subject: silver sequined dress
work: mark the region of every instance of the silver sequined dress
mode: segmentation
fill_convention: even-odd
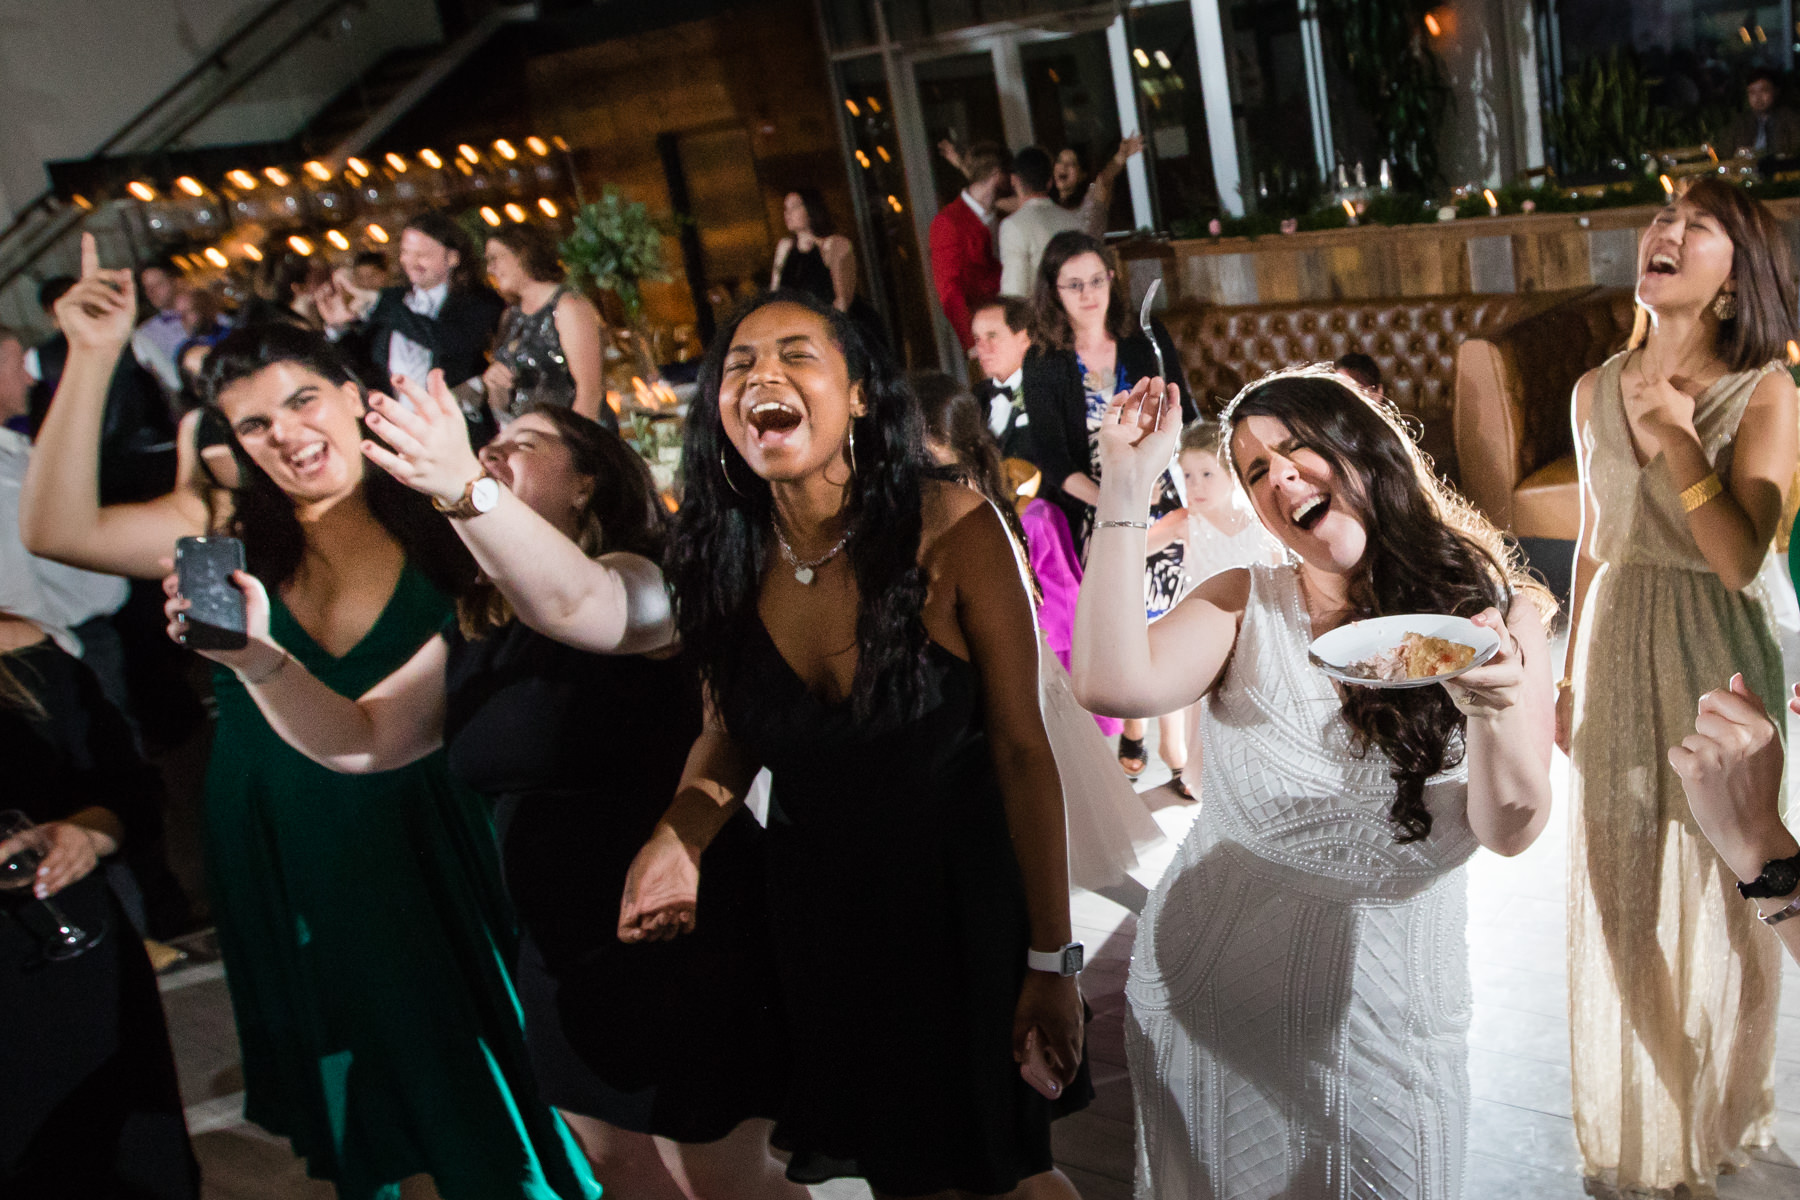
[[[1462,1196],[1469,1090],[1466,1037],[1470,1014],[1465,864],[1478,844],[1466,820],[1466,767],[1435,776],[1425,789],[1435,825],[1427,838],[1401,846],[1387,813],[1395,793],[1388,760],[1376,749],[1356,759],[1332,682],[1306,663],[1310,629],[1293,566],[1252,566],[1250,600],[1227,673],[1204,704],[1204,807],[1140,918],[1128,983],[1127,1047],[1139,1120],[1138,1200],[1455,1200]]]

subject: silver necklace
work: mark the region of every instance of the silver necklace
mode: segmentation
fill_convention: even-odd
[[[848,530],[844,533],[833,547],[823,555],[810,561],[802,561],[786,540],[777,523],[772,523],[783,558],[793,570],[796,581],[802,585],[811,585],[815,579],[817,570],[837,556],[847,544]]]

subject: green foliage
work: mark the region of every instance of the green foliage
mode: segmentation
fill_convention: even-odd
[[[1382,153],[1391,160],[1400,189],[1426,191],[1439,180],[1438,136],[1451,99],[1441,61],[1424,34],[1424,17],[1440,0],[1318,0],[1321,23],[1332,47],[1340,52],[1358,102],[1374,126]]]
[[[561,243],[559,252],[573,284],[615,292],[631,320],[635,320],[642,306],[641,283],[671,279],[663,258],[663,241],[669,223],[653,219],[644,203],[625,200],[615,188],[608,186],[600,201],[584,205],[574,214],[572,235]]]
[[[1546,129],[1558,150],[1564,174],[1577,175],[1599,172],[1620,163],[1635,170],[1640,154],[1680,143],[1689,131],[1681,129],[1666,109],[1651,107],[1652,89],[1658,81],[1643,74],[1633,57],[1616,46],[1607,56],[1591,58],[1577,73],[1564,78],[1562,110],[1546,114]]]

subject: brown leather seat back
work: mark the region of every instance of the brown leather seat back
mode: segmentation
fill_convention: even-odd
[[[1555,304],[1576,292],[1511,295],[1467,295],[1378,300],[1269,304],[1228,307],[1186,303],[1172,307],[1162,318],[1182,355],[1183,365],[1203,411],[1215,412],[1245,384],[1277,369],[1336,359],[1351,351],[1370,355],[1382,370],[1387,397],[1403,412],[1419,421],[1421,445],[1443,474],[1455,481],[1459,474],[1452,424],[1458,348],[1467,338]]]

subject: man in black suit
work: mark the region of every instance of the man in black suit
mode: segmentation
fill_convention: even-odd
[[[466,234],[454,220],[441,212],[426,211],[408,223],[401,234],[399,261],[409,284],[370,292],[356,286],[348,271],[337,272],[331,289],[320,294],[320,308],[334,337],[348,341],[346,348],[366,365],[367,382],[382,391],[391,389],[390,376],[398,375],[422,384],[431,369],[441,369],[451,389],[481,374],[505,305],[498,296],[479,281],[474,268],[478,260]],[[465,406],[477,443],[484,443],[494,432],[486,404]]]
[[[987,405],[988,427],[999,443],[1003,457],[1029,458],[1029,424],[1021,389],[1024,359],[1031,344],[1029,326],[1030,306],[1023,298],[1002,295],[978,307],[971,313],[971,328],[974,339],[973,351],[983,378],[972,388],[977,399]]]

